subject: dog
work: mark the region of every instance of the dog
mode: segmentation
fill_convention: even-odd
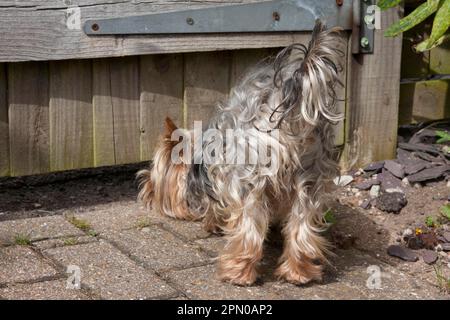
[[[195,130],[180,129],[167,117],[164,132],[150,168],[137,173],[140,180],[140,190],[138,198],[147,206],[167,216],[179,219],[202,220],[208,232],[224,233],[227,242],[218,259],[218,274],[220,279],[238,285],[245,286],[254,284],[258,277],[258,263],[263,255],[263,245],[271,224],[281,224],[284,245],[275,274],[280,278],[298,285],[322,279],[323,267],[330,252],[330,246],[321,233],[328,227],[323,217],[324,209],[323,197],[333,185],[332,181],[339,173],[333,141],[332,125],[341,120],[342,116],[336,110],[336,86],[341,84],[338,75],[340,71],[339,59],[343,54],[338,48],[342,32],[340,28],[327,29],[320,21],[316,22],[309,45],[293,44],[283,49],[273,58],[262,61],[249,71],[231,91],[228,100],[218,106],[216,113],[200,131],[201,135],[210,130],[224,134],[228,130],[247,133],[253,142],[246,151],[225,140],[225,151],[211,147],[217,139],[200,139],[195,137]],[[229,163],[225,161],[210,162],[200,158],[206,149],[216,158],[224,160],[228,154],[233,159],[243,154],[253,156],[261,145],[267,148],[271,160],[264,163]],[[173,161],[174,152],[185,138],[187,147],[194,147],[194,152],[188,152],[185,148],[178,150],[179,160]],[[195,145],[200,146],[196,152]]]

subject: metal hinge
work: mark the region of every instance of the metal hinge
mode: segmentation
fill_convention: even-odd
[[[374,0],[283,0],[278,0],[235,5],[231,5],[151,14],[106,19],[88,20],[84,26],[84,30],[87,35],[120,35],[143,34],[186,34],[219,33],[268,32],[282,32],[311,31],[316,19],[321,19],[328,27],[339,26],[346,30],[353,30],[356,26],[360,26],[361,37],[368,38],[369,44],[361,42],[360,52],[369,53],[373,48],[373,29],[371,37],[366,31],[363,24],[354,21],[355,11],[355,3],[361,2],[361,11],[365,6],[365,2],[370,3]]]

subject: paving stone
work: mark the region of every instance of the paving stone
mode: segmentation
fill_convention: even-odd
[[[226,241],[224,237],[214,236],[209,238],[197,240],[196,239],[195,244],[199,245],[200,247],[210,255],[214,257],[217,257],[219,253],[223,248],[225,245]]]
[[[82,291],[74,289],[66,289],[66,280],[55,280],[51,281],[47,281],[29,284],[19,284],[9,285],[3,288],[0,288],[0,296],[9,300],[90,300],[89,296],[85,295]]]
[[[135,202],[129,202],[124,205],[118,205],[115,207],[91,212],[75,214],[75,218],[86,220],[96,232],[103,233],[109,231],[116,231],[133,228],[143,223],[145,224],[150,223],[156,223],[149,214]]]
[[[32,218],[0,222],[0,232],[1,238],[9,241],[13,243],[16,236],[20,235],[28,237],[32,241],[43,239],[56,238],[66,236],[80,236],[85,234],[65,220],[63,216],[48,216],[46,217]]]
[[[8,246],[10,247],[0,248],[0,283],[9,283],[29,281],[47,277],[56,276],[57,272],[50,264],[40,257],[31,248],[23,246]]]
[[[44,254],[49,256],[57,261],[66,267],[70,265],[80,266],[81,272],[81,284],[87,286],[104,299],[144,299],[165,296],[170,297],[171,295],[176,296],[176,291],[153,273],[138,265],[111,245],[102,240],[98,242],[72,246],[68,246],[45,250]]]
[[[206,238],[212,235],[205,230],[202,223],[198,222],[179,220],[167,217],[160,217],[160,221],[164,226],[166,228],[176,233],[189,240],[193,240]]]
[[[343,283],[335,282],[324,284],[318,283],[316,282],[308,286],[297,286],[289,283],[279,282],[275,282],[271,284],[273,289],[277,293],[284,299],[295,300],[341,300],[364,299],[365,297],[364,293],[360,290]]]
[[[176,237],[171,233],[157,226],[150,226],[140,230],[134,229],[124,230],[120,232],[112,232],[104,235],[104,237],[118,245],[122,249],[138,259],[154,270],[164,270],[172,268],[181,268],[208,262],[211,258],[206,253],[202,252],[192,244],[183,241]]]
[[[435,296],[435,288],[427,283],[419,280],[417,281],[412,277],[383,262],[357,250],[338,250],[336,258],[332,259],[338,273],[335,279],[336,282],[360,290],[363,297],[370,299],[429,299]]]
[[[45,240],[36,242],[33,243],[33,246],[39,248],[40,250],[44,250],[53,248],[57,247],[75,245],[93,242],[97,241],[97,237],[87,236],[82,236],[80,237],[66,237],[62,238]]]
[[[222,299],[226,300],[235,299],[279,299],[281,298],[275,291],[270,288],[272,284],[268,283],[247,287],[241,287],[223,282],[217,279],[215,267],[214,265],[208,265],[206,266],[196,267],[178,271],[173,271],[166,274],[165,276],[175,283],[190,299]]]

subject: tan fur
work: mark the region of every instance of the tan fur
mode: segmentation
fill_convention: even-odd
[[[276,160],[277,165],[275,174],[266,174],[265,167],[252,164],[232,165],[221,163],[195,165],[185,163],[173,164],[169,155],[177,142],[169,140],[176,127],[170,119],[166,119],[166,130],[157,149],[151,170],[143,170],[137,175],[142,179],[139,197],[147,206],[151,206],[162,214],[179,219],[203,219],[208,231],[225,233],[227,243],[218,260],[218,272],[221,279],[239,285],[251,285],[256,281],[258,264],[263,255],[263,246],[270,224],[275,222],[283,225],[284,249],[275,275],[298,285],[322,278],[322,267],[315,262],[325,262],[330,247],[320,233],[326,228],[322,215],[324,211],[322,196],[332,184],[332,180],[338,172],[333,152],[333,136],[331,124],[341,118],[335,111],[336,96],[334,90],[338,69],[334,63],[338,55],[336,42],[339,41],[338,29],[327,30],[318,22],[309,47],[297,44],[282,50],[274,61],[261,64],[247,74],[231,92],[228,101],[219,107],[215,116],[208,121],[208,128],[223,131],[227,128],[246,129],[257,128],[252,136],[259,145],[265,145],[270,131],[278,128],[281,134],[275,143],[280,152]],[[230,153],[239,153],[238,149],[231,149]],[[204,143],[202,149],[209,145]]]

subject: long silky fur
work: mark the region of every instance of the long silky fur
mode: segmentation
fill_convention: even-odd
[[[237,165],[204,163],[188,166],[184,198],[190,215],[194,217],[206,216],[208,221],[220,222],[220,227],[228,238],[228,242],[219,260],[219,269],[222,279],[241,284],[251,284],[256,276],[253,266],[260,258],[263,243],[270,223],[277,220],[282,222],[286,243],[277,274],[293,282],[301,283],[320,278],[320,267],[311,262],[316,259],[326,261],[326,255],[329,251],[327,241],[319,234],[324,230],[322,196],[331,184],[331,179],[339,173],[334,157],[332,124],[342,119],[335,107],[337,99],[335,86],[339,84],[338,75],[340,67],[337,62],[342,53],[337,49],[341,29],[335,28],[327,30],[321,23],[317,22],[309,45],[294,44],[284,49],[273,59],[266,59],[249,71],[231,91],[228,101],[219,106],[215,116],[210,119],[207,127],[219,130],[225,135],[226,129],[251,131],[250,135],[259,145],[264,144],[270,149],[275,147],[279,150],[275,172],[267,172],[264,167],[252,164]],[[151,192],[155,193],[161,186],[154,183],[150,189],[145,184],[139,197],[148,204]],[[273,141],[269,135],[275,129],[279,129],[279,141]],[[145,171],[140,174],[150,180],[151,174]],[[250,146],[249,153],[258,152]],[[240,151],[229,150],[234,156]],[[203,149],[211,142],[205,141]]]

